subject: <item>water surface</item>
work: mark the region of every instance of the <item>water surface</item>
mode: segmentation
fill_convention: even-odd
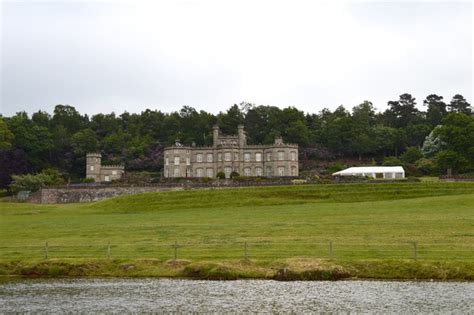
[[[474,312],[474,283],[462,282],[389,282],[385,281],[289,282],[280,282],[264,280],[222,281],[204,281],[161,279],[85,279],[50,280],[24,280],[0,285],[0,312],[78,312],[151,312],[155,311],[174,312],[296,312],[356,312],[463,313]]]

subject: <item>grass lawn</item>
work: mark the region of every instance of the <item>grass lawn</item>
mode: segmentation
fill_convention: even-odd
[[[352,276],[383,278],[451,278],[474,279],[474,183],[444,183],[425,182],[419,183],[282,186],[272,187],[172,192],[125,196],[90,204],[41,205],[10,203],[0,203],[0,269],[0,274],[25,274],[24,269],[47,265],[47,274],[51,274],[51,263],[60,269],[65,264],[86,264],[84,275],[194,275],[203,276],[202,270],[221,272],[223,268],[233,274],[261,277],[274,276],[279,267],[286,266],[299,271],[298,278],[306,270],[342,270]],[[177,251],[178,261],[173,262],[175,240],[179,246]],[[133,264],[133,270],[119,269],[124,265]],[[48,259],[45,259],[45,245],[48,241]],[[91,262],[97,265],[87,269]]]

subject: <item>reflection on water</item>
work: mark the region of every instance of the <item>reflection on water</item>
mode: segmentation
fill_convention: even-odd
[[[79,279],[75,280],[28,280],[4,284],[0,284],[0,312],[63,312],[67,311],[102,312],[149,312],[153,311],[194,312],[251,312],[309,312],[313,311],[354,312],[427,312],[431,313],[462,312],[474,312],[474,283],[408,282],[359,281],[317,282],[282,282],[259,280],[235,281],[204,281],[157,279]]]

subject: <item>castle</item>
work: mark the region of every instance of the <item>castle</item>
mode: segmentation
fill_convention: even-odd
[[[173,146],[165,148],[164,153],[164,177],[204,177],[215,178],[219,172],[223,172],[226,178],[230,178],[231,174],[236,171],[240,176],[258,177],[262,176],[269,177],[281,177],[298,176],[298,145],[294,144],[285,144],[280,137],[276,138],[273,145],[248,145],[243,125],[238,125],[238,135],[225,136],[220,133],[218,126],[213,126],[213,145],[208,147],[184,146],[178,140]]]
[[[124,165],[101,165],[101,153],[88,153],[86,156],[86,178],[93,178],[95,182],[109,182],[113,180],[116,180],[121,178],[124,172]]]

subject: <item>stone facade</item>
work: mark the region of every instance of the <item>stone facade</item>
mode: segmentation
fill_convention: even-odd
[[[117,180],[121,178],[124,173],[124,165],[101,165],[101,153],[89,153],[86,157],[86,178],[93,178],[95,182],[109,182],[113,180]]]
[[[266,177],[294,177],[298,176],[298,146],[295,144],[284,144],[281,138],[276,138],[274,144],[270,145],[247,145],[246,135],[243,126],[238,126],[238,135],[226,136],[221,134],[218,127],[214,125],[213,132],[213,146],[207,147],[184,146],[177,141],[174,146],[165,148],[164,155],[164,177],[204,177],[215,178],[218,172],[223,172],[228,179],[232,172],[236,172],[243,176],[255,177],[259,176]]]

